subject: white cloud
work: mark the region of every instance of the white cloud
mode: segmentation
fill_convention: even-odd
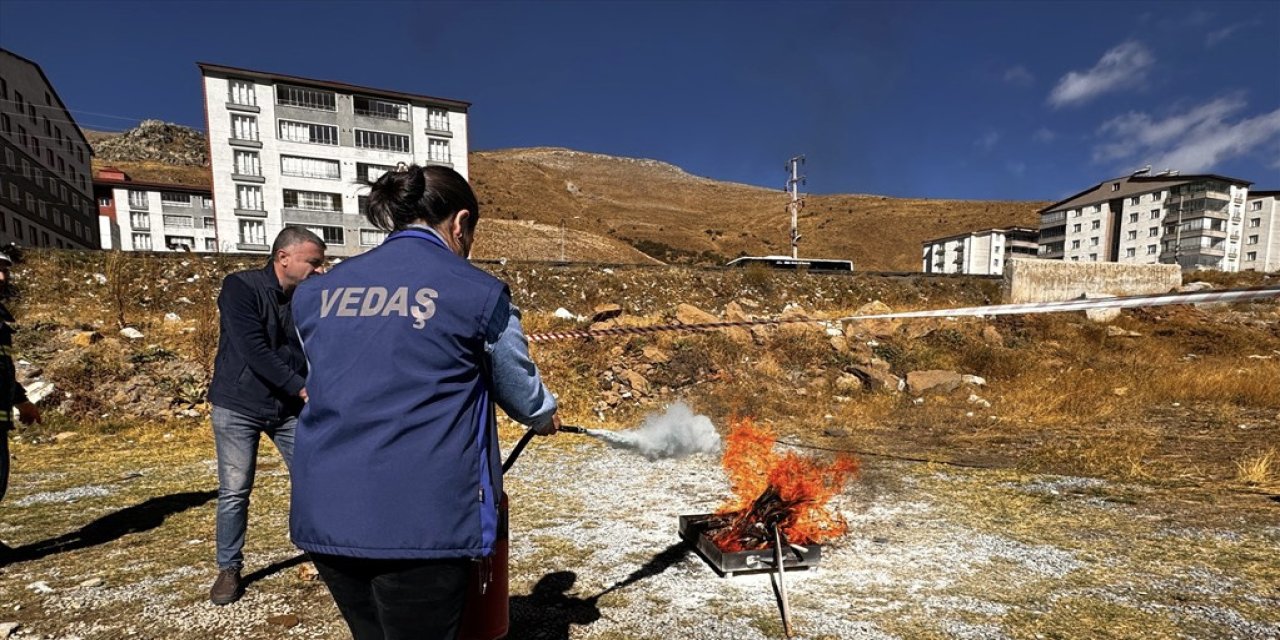
[[[1018,65],[1005,71],[1004,76],[1004,81],[1012,85],[1026,87],[1033,85],[1035,81],[1034,75],[1024,66]]]
[[[995,131],[991,131],[978,138],[974,143],[975,146],[984,151],[989,151],[994,148],[1001,138],[1001,134]]]
[[[1212,48],[1228,39],[1238,31],[1248,27],[1256,26],[1258,23],[1256,20],[1252,22],[1241,22],[1229,25],[1209,32],[1205,37],[1205,44],[1206,48]]]
[[[1034,132],[1032,137],[1033,141],[1041,143],[1049,143],[1055,140],[1057,136],[1055,132],[1047,128],[1043,127]]]
[[[1129,164],[1149,163],[1154,166],[1170,168],[1185,172],[1206,171],[1229,159],[1245,155],[1273,141],[1280,141],[1280,109],[1230,121],[1248,105],[1240,94],[1213,100],[1158,120],[1145,113],[1132,112],[1109,120],[1101,126],[1099,132],[1107,141],[1094,148],[1093,157],[1096,162],[1124,161]]]
[[[1121,44],[1106,52],[1094,67],[1086,71],[1071,71],[1061,78],[1048,97],[1048,103],[1055,108],[1083,103],[1105,93],[1142,82],[1147,69],[1154,63],[1155,59],[1151,52],[1139,42],[1130,41]]]

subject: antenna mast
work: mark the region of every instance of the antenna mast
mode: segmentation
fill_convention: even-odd
[[[801,236],[798,231],[798,216],[800,209],[804,206],[803,198],[799,195],[798,186],[807,182],[805,176],[799,175],[798,167],[805,162],[804,154],[791,158],[786,168],[789,172],[790,176],[786,184],[786,190],[790,192],[791,199],[788,205],[788,210],[790,214],[790,235],[792,258],[798,260],[798,246]]]

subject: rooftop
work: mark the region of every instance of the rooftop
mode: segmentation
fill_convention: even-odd
[[[470,107],[471,103],[452,99],[354,85],[340,82],[308,78],[201,62],[196,63],[204,75],[216,74],[249,78],[273,83],[278,82],[306,85],[327,89],[338,92],[366,95],[374,97],[415,102],[424,102],[439,106],[465,111]]]
[[[1253,183],[1249,181],[1213,174],[1153,175],[1140,175],[1135,174],[1103,181],[1094,186],[1039,210],[1040,214],[1074,208],[1128,197],[1200,180],[1218,180],[1234,184],[1247,186]],[[1108,186],[1117,183],[1121,186],[1118,190],[1111,190]]]

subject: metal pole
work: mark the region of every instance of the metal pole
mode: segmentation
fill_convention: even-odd
[[[794,636],[790,618],[789,605],[787,593],[784,578],[784,561],[782,541],[782,537],[780,526],[775,525],[774,529],[775,533],[775,564],[776,564],[782,616],[785,635],[789,638]]]
[[[792,259],[798,259],[798,244],[800,237],[798,230],[798,213],[800,206],[800,199],[798,193],[798,185],[803,179],[798,172],[799,163],[803,160],[804,156],[796,156],[789,161],[790,169],[790,177],[787,183],[791,198],[788,208],[790,213],[790,235],[792,254]]]
[[[565,245],[565,236],[566,232],[565,228],[566,224],[564,215],[562,213],[560,224],[561,228],[560,249],[560,262],[562,263],[566,262]]]

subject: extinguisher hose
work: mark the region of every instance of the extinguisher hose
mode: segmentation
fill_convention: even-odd
[[[505,461],[502,466],[502,472],[505,474],[511,467],[531,440],[537,434],[532,429],[528,429],[517,443]]]

